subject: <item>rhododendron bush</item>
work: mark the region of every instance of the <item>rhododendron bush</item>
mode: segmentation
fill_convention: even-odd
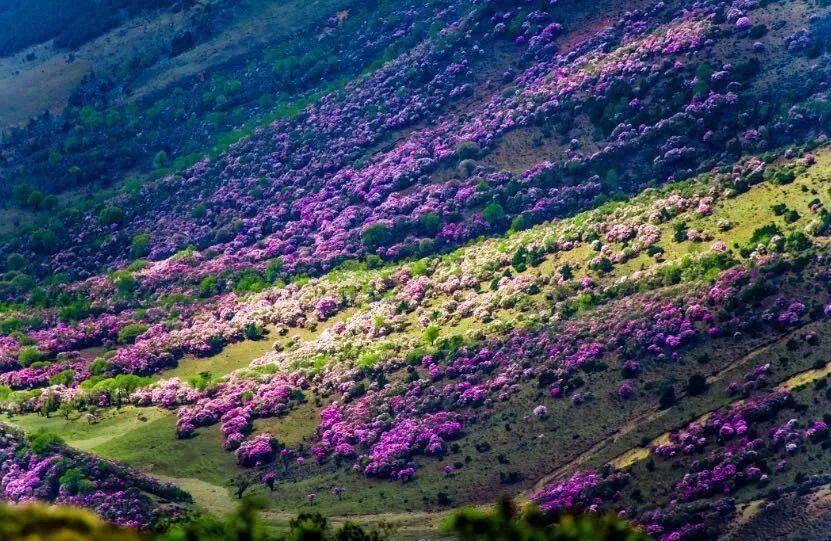
[[[4,428],[0,437],[3,459],[0,468],[0,486],[4,499],[13,502],[25,502],[39,500],[89,508],[108,520],[121,525],[139,528],[146,528],[164,517],[171,510],[163,511],[150,496],[154,496],[177,502],[187,502],[191,497],[176,487],[166,483],[162,483],[119,465],[63,448],[58,443],[36,452],[33,445],[27,445],[20,434]]]

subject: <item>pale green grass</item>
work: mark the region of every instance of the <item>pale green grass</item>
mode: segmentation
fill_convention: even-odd
[[[139,52],[154,45],[161,33],[173,33],[186,19],[187,9],[179,13],[155,12],[132,20],[73,51],[74,60],[67,63],[67,52],[54,50],[50,44],[34,46],[8,58],[0,59],[0,129],[20,123],[47,110],[58,112],[65,106],[71,93],[91,69],[101,72],[118,65]],[[22,61],[30,53],[34,53],[36,58],[32,61]]]
[[[2,420],[19,427],[30,433],[44,431],[59,434],[65,441],[69,445],[84,451],[91,451],[97,447],[111,441],[125,436],[134,431],[139,430],[148,424],[163,418],[172,416],[172,413],[154,408],[137,408],[129,406],[116,410],[104,410],[98,422],[90,423],[86,415],[75,413],[68,420],[54,413],[49,418],[34,414],[30,414],[22,416],[13,416],[3,415]]]
[[[177,439],[175,432],[176,417],[171,414],[145,424],[121,436],[90,449],[94,453],[104,457],[121,461],[152,475],[162,475],[171,477],[200,479],[208,483],[224,486],[227,481],[240,471],[236,464],[235,455],[224,450],[222,446],[222,437],[218,426],[207,427],[198,430],[197,435],[188,439]]]
[[[313,442],[316,430],[320,423],[320,411],[323,406],[316,406],[313,401],[307,401],[294,409],[286,415],[278,418],[256,419],[253,424],[256,432],[266,432],[271,434],[286,446],[294,448],[302,444],[307,446]]]
[[[222,352],[210,357],[202,357],[188,356],[180,360],[177,367],[157,375],[156,379],[166,379],[177,377],[185,379],[203,372],[209,372],[215,376],[224,376],[238,369],[246,367],[254,360],[261,357],[272,349],[274,341],[274,332],[258,341],[246,340],[225,346]]]

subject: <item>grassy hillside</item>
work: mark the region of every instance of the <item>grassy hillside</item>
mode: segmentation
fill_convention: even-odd
[[[134,468],[131,479],[142,487],[146,510],[160,502],[152,477],[185,490],[176,505],[226,514],[245,493],[264,497],[268,524],[280,530],[299,512],[316,511],[339,523],[356,516],[368,524],[397,523],[400,538],[436,538],[441,520],[458,507],[491,505],[503,493],[539,506],[549,522],[565,513],[611,511],[625,516],[657,539],[748,539],[786,534],[817,539],[828,522],[829,374],[831,148],[828,144],[829,5],[815,2],[526,2],[278,2],[250,0],[141,11],[76,50],[82,80],[61,79],[53,44],[30,63],[66,86],[54,113],[12,130],[3,143],[0,182],[9,195],[1,220],[0,401],[7,422],[31,435],[58,434],[69,448]],[[60,476],[45,483],[19,464],[0,485],[6,500],[22,498],[14,488],[29,481],[41,500],[63,501],[71,483]],[[3,441],[14,456],[43,453],[14,437]],[[79,503],[107,514],[76,486]],[[8,74],[19,85],[38,70]],[[9,92],[30,104],[20,87]]]

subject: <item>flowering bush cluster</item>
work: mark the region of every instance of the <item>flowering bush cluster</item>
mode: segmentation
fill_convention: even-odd
[[[156,497],[176,502],[185,502],[191,500],[189,496],[173,485],[162,483],[108,461],[72,451],[54,443],[47,447],[35,450],[38,438],[30,445],[24,442],[21,435],[4,427],[0,433],[0,453],[2,460],[0,467],[0,489],[5,500],[13,502],[24,502],[38,500],[89,508],[108,520],[121,525],[139,528],[147,528],[163,517],[164,513],[152,497]]]
[[[685,53],[712,48],[715,14],[721,14],[729,2],[687,6],[681,1],[678,6],[659,3],[625,14],[616,24],[559,54],[554,43],[562,28],[547,11],[501,11],[492,6],[447,25],[438,44],[429,40],[361,82],[348,86],[341,101],[330,95],[293,120],[279,121],[235,146],[217,162],[199,164],[155,189],[147,188],[138,200],[119,201],[130,215],[124,234],[150,232],[150,259],[165,257],[188,242],[211,247],[211,263],[199,269],[185,268],[174,280],[195,283],[208,272],[262,264],[269,258],[280,257],[288,269],[307,266],[326,267],[340,259],[369,252],[392,257],[411,254],[430,243],[457,243],[520,216],[526,224],[546,219],[588,202],[601,189],[600,176],[633,148],[656,148],[647,161],[664,178],[684,176],[698,158],[705,164],[709,152],[723,150],[733,117],[721,114],[723,107],[741,103],[739,92],[744,75],[727,66],[706,82],[710,96],[689,92],[696,82],[695,66],[683,62]],[[609,126],[610,141],[593,157],[574,151],[562,162],[533,166],[518,178],[503,171],[482,170],[458,183],[439,184],[424,182],[431,173],[473,143],[482,151],[494,147],[503,134],[550,116],[571,117],[587,92],[602,97],[596,106],[626,98],[628,104]],[[473,88],[463,81],[494,41],[506,38],[498,28],[518,16],[521,30],[510,36],[527,49],[526,70],[511,79],[515,93],[493,96],[469,118],[442,111]],[[633,87],[647,76],[667,77],[687,100],[672,123],[666,121],[666,113],[648,94],[653,85],[642,85],[642,96],[616,94],[624,84]],[[353,163],[388,131],[408,126],[427,120],[432,126],[410,131],[393,149],[376,154],[357,168]],[[139,286],[154,289],[174,279],[169,258],[149,264],[139,275]],[[88,257],[75,245],[54,256],[55,268],[71,270],[89,267]],[[507,217],[500,223],[478,217],[489,200],[488,193],[503,196]],[[82,240],[90,236],[97,220],[87,220],[76,233]],[[247,216],[241,230],[228,227],[231,214]],[[190,219],[187,204],[207,209]],[[463,12],[453,7],[439,18]],[[412,77],[414,69],[424,72],[424,77]],[[268,182],[264,189],[258,185],[264,175]]]
[[[737,438],[744,438],[747,434],[749,424],[769,418],[783,408],[791,404],[792,398],[788,392],[782,392],[768,395],[760,399],[752,399],[748,402],[730,409],[725,412],[717,412],[710,415],[704,423],[690,425],[686,430],[670,434],[668,443],[657,446],[654,450],[655,454],[669,459],[680,453],[691,454],[702,449],[715,439],[719,441],[727,441]]]
[[[561,54],[554,44],[562,29],[548,11],[503,11],[493,6],[447,25],[440,44],[428,41],[345,91],[342,101],[330,95],[293,120],[279,121],[235,146],[216,163],[203,163],[142,193],[138,201],[119,201],[130,215],[124,234],[151,232],[150,263],[132,273],[137,290],[157,296],[196,287],[204,278],[254,269],[262,270],[278,257],[287,271],[329,267],[344,258],[372,253],[387,257],[407,256],[460,242],[481,233],[502,230],[514,217],[526,226],[586,205],[601,189],[608,162],[617,162],[633,148],[651,148],[658,139],[667,141],[653,160],[660,171],[670,163],[683,173],[693,158],[712,153],[713,148],[694,144],[687,133],[703,119],[721,119],[719,103],[737,104],[737,75],[725,68],[712,77],[710,96],[682,94],[687,102],[677,125],[658,119],[645,96],[632,96],[611,134],[611,142],[592,157],[572,150],[565,162],[542,162],[517,175],[479,165],[471,176],[442,185],[426,181],[431,173],[456,157],[474,156],[494,148],[503,134],[549,116],[570,116],[586,92],[617,99],[610,89],[648,74],[686,81],[698,74],[680,58],[687,52],[708,50],[722,5],[670,6],[661,3],[625,14],[619,22]],[[111,363],[114,370],[146,374],[167,367],[183,354],[206,355],[240,336],[240,331],[253,317],[239,317],[236,297],[223,293],[202,314],[185,307],[179,312],[182,328],[171,332],[156,323],[130,347],[121,348]],[[526,50],[527,70],[511,78],[517,92],[492,96],[471,118],[442,113],[442,108],[468,93],[461,82],[479,60],[487,42],[508,38]],[[51,327],[32,337],[49,353],[112,342],[132,313],[120,311],[94,319],[90,332],[80,331],[85,325]],[[601,268],[605,258],[618,264],[636,256],[661,237],[654,224],[619,222],[600,232],[608,244],[600,246],[596,266]],[[353,161],[387,132],[429,119],[430,127],[409,131],[400,143],[357,166]],[[80,366],[54,367],[7,376],[7,383],[19,388],[41,386],[59,372]],[[73,286],[108,305],[116,284],[99,274]],[[54,256],[55,270],[90,267],[74,245]],[[313,317],[322,321],[334,314],[342,299],[322,293],[312,303]],[[270,306],[270,321],[303,325],[310,311],[302,300],[280,318]],[[703,196],[684,203],[704,216],[712,211],[713,197]],[[425,286],[420,276],[400,294],[418,304]],[[205,250],[165,258],[185,243],[183,236]],[[247,215],[240,232],[225,234],[229,216]],[[80,220],[79,238],[92,237],[98,220]],[[461,314],[487,312],[487,302],[480,308],[454,300]],[[735,26],[753,8],[737,2],[728,9],[744,14],[728,21]],[[250,195],[264,174],[270,183],[259,198]],[[502,215],[484,212],[488,201],[501,200]],[[190,218],[184,203],[205,206],[206,211]],[[446,22],[463,11],[453,8],[436,17]],[[428,75],[413,79],[414,66]],[[516,283],[519,292],[536,284]],[[722,144],[712,128],[708,139]],[[612,243],[629,243],[615,250]],[[787,311],[783,321],[796,315]]]
[[[465,250],[453,266],[435,263],[425,269],[403,266],[393,273],[355,273],[346,280],[316,279],[245,298],[226,295],[219,307],[190,312],[190,326],[171,330],[156,324],[110,357],[110,363],[130,362],[114,365],[127,372],[147,373],[161,368],[187,352],[205,354],[207,348],[242,338],[248,325],[312,325],[314,319],[336,317],[338,309],[370,300],[370,308],[324,329],[317,340],[283,351],[279,348],[253,363],[269,371],[240,371],[200,392],[174,378],[131,393],[133,403],[179,409],[178,436],[189,437],[198,427],[220,423],[226,449],[266,449],[245,440],[255,418],[283,415],[301,399],[299,388],[344,398],[323,412],[319,443],[312,450],[318,461],[333,456],[351,461],[362,474],[409,480],[415,475],[417,455],[443,456],[449,441],[461,435],[469,414],[515,395],[523,382],[536,380],[556,398],[569,395],[576,406],[593,398],[579,373],[605,363],[618,364],[625,379],[637,376],[652,361],[678,360],[686,347],[700,340],[746,329],[770,328],[774,333],[799,323],[806,313],[804,304],[778,296],[757,314],[731,302],[752,284],[783,264],[773,256],[759,257],[752,272],[739,265],[723,273],[709,288],[673,298],[647,294],[632,295],[629,286],[610,288],[606,279],[520,272],[510,279],[502,275],[505,268],[522,269],[533,258],[566,253],[586,244],[594,234],[608,240],[593,250],[627,243],[631,246],[649,246],[660,240],[660,227],[682,212],[698,212],[702,204],[712,205],[721,191],[711,191],[711,195],[655,198],[613,213],[593,212],[580,229],[566,222],[553,228],[539,228],[508,239],[508,253],[477,249]],[[406,329],[406,314],[415,314],[421,326],[459,321],[460,316],[488,317],[538,294],[542,290],[556,291],[560,298],[590,294],[602,305],[590,316],[567,320],[551,319],[542,332],[505,332],[505,338],[457,350],[452,355],[423,356],[408,382],[383,387],[361,383],[367,368],[392,374],[407,365],[400,358],[418,344],[400,334]],[[78,401],[77,388],[55,388],[28,403],[35,410],[57,393],[61,401]],[[734,175],[724,179],[728,186],[759,166],[751,160]],[[616,394],[624,400],[638,392],[632,381],[621,383]],[[379,338],[396,333],[396,349],[376,350]],[[262,459],[239,459],[245,466],[270,461],[274,454],[262,452]],[[311,370],[322,356],[329,359],[330,371]],[[496,280],[496,289],[476,291],[477,285]],[[648,282],[656,276],[644,272],[635,279]],[[443,305],[439,312],[426,309],[434,302]],[[64,367],[63,361],[39,369]],[[103,405],[114,396],[101,396]],[[556,310],[567,310],[565,300]],[[355,350],[369,352],[355,356]]]
[[[244,466],[256,466],[261,465],[273,459],[276,453],[276,444],[273,437],[268,434],[261,434],[248,441],[242,443],[236,451],[237,458],[240,464]]]
[[[410,379],[410,383],[362,390],[365,394],[356,400],[330,406],[323,411],[320,431],[321,441],[314,454],[320,459],[330,454],[345,458],[358,455],[357,469],[367,474],[396,475],[397,469],[387,464],[390,457],[409,457],[420,453],[433,454],[442,453],[447,436],[436,430],[422,432],[424,419],[438,427],[432,416],[438,409],[442,416],[454,411],[461,412],[510,398],[524,381],[534,379],[550,387],[551,396],[556,399],[584,384],[578,373],[602,361],[619,363],[624,377],[633,377],[642,370],[642,365],[631,357],[660,362],[679,358],[685,345],[722,334],[712,330],[726,324],[737,330],[768,323],[770,331],[778,330],[779,319],[765,314],[777,314],[780,306],[787,311],[795,304],[776,297],[760,315],[744,306],[735,305],[732,310],[717,316],[708,297],[712,290],[705,290],[673,301],[638,296],[621,300],[599,308],[593,316],[559,323],[549,332],[511,332],[504,341],[494,341],[478,349],[462,348],[444,361],[427,355],[421,359],[419,377]],[[778,397],[749,405],[727,418],[713,417],[706,427],[725,440],[745,433],[747,422],[777,409],[786,398]],[[739,269],[731,269],[719,278],[713,288],[731,289],[720,306],[749,287],[749,274]],[[685,448],[689,453],[708,441],[695,429],[692,433],[676,436],[657,453],[671,455]],[[571,397],[578,405],[589,398],[592,392],[582,389]],[[618,391],[623,399],[635,393],[630,383],[624,383]],[[453,432],[460,431],[466,418],[462,415],[455,422],[460,424]],[[365,458],[361,457],[356,447],[369,450]],[[765,273],[765,266],[752,271],[758,275]],[[345,392],[352,387],[348,384],[339,388]],[[399,461],[399,467],[412,466]],[[386,467],[379,469],[379,458]]]
[[[604,476],[595,471],[584,471],[576,473],[566,481],[553,483],[533,495],[531,500],[539,505],[540,509],[549,514],[557,516],[562,514],[574,512],[597,512],[601,510],[601,506],[615,501],[619,496],[619,490],[627,485],[628,479],[627,474],[619,473],[614,473]]]
[[[766,487],[777,473],[784,471],[787,460],[803,442],[824,442],[828,437],[828,426],[822,420],[801,424],[796,418],[772,426],[767,432],[767,439],[759,433],[760,426],[774,422],[780,412],[793,406],[794,398],[786,391],[772,391],[711,413],[705,421],[692,423],[682,430],[669,434],[669,442],[657,446],[651,451],[663,461],[673,462],[669,479],[658,481],[671,483],[667,502],[643,511],[634,511],[622,489],[655,483],[654,478],[640,480],[639,475],[647,475],[650,469],[621,472],[607,466],[600,470],[579,471],[566,480],[552,482],[533,495],[532,499],[542,510],[555,516],[563,513],[616,511],[642,525],[649,534],[666,541],[689,540],[712,536],[723,530],[724,524],[735,514],[736,506],[731,496],[744,486]],[[779,487],[770,494],[784,494],[783,488]]]
[[[329,450],[342,459],[356,456],[355,445],[369,447],[369,454],[360,457],[354,469],[368,476],[390,477],[409,481],[415,472],[410,460],[415,454],[442,455],[446,450],[446,442],[460,436],[463,429],[458,416],[447,412],[428,413],[418,418],[409,418],[390,424],[375,422],[368,424],[371,419],[366,413],[362,419],[344,419],[342,408],[336,404],[325,409],[321,414],[321,443],[311,451],[319,460],[323,460]],[[368,412],[365,405],[357,405],[358,410]]]
[[[250,465],[273,457],[273,453],[263,453],[265,446],[261,435],[250,441],[244,441],[247,434],[251,431],[253,419],[257,417],[273,417],[282,415],[290,411],[303,397],[298,385],[306,385],[302,378],[296,378],[294,383],[283,377],[267,375],[256,378],[232,377],[201,393],[193,391],[187,406],[181,407],[178,411],[177,434],[181,439],[192,435],[199,426],[207,426],[220,422],[226,450],[238,450],[238,456],[242,465]],[[147,394],[141,393],[139,398]]]

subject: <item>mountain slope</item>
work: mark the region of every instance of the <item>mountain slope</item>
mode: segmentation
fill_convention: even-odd
[[[235,488],[265,495],[274,525],[311,506],[329,516],[402,521],[401,537],[434,536],[440,516],[460,506],[492,503],[501,491],[539,504],[551,520],[563,512],[611,510],[624,514],[658,539],[749,538],[786,531],[818,539],[827,515],[829,300],[827,246],[831,215],[826,209],[831,153],[826,140],[829,6],[813,2],[562,2],[316,3],[306,11],[291,3],[251,2],[210,4],[228,17],[185,52],[164,47],[149,63],[84,78],[65,110],[12,130],[3,143],[0,179],[9,197],[3,243],[0,398],[9,421],[32,433],[42,430],[63,434],[68,444],[178,485],[210,512],[229,509]],[[57,480],[38,496],[53,501],[63,489]],[[201,55],[221,42],[228,48],[215,59]],[[268,12],[283,20],[258,25]],[[5,498],[20,499],[4,480]]]

